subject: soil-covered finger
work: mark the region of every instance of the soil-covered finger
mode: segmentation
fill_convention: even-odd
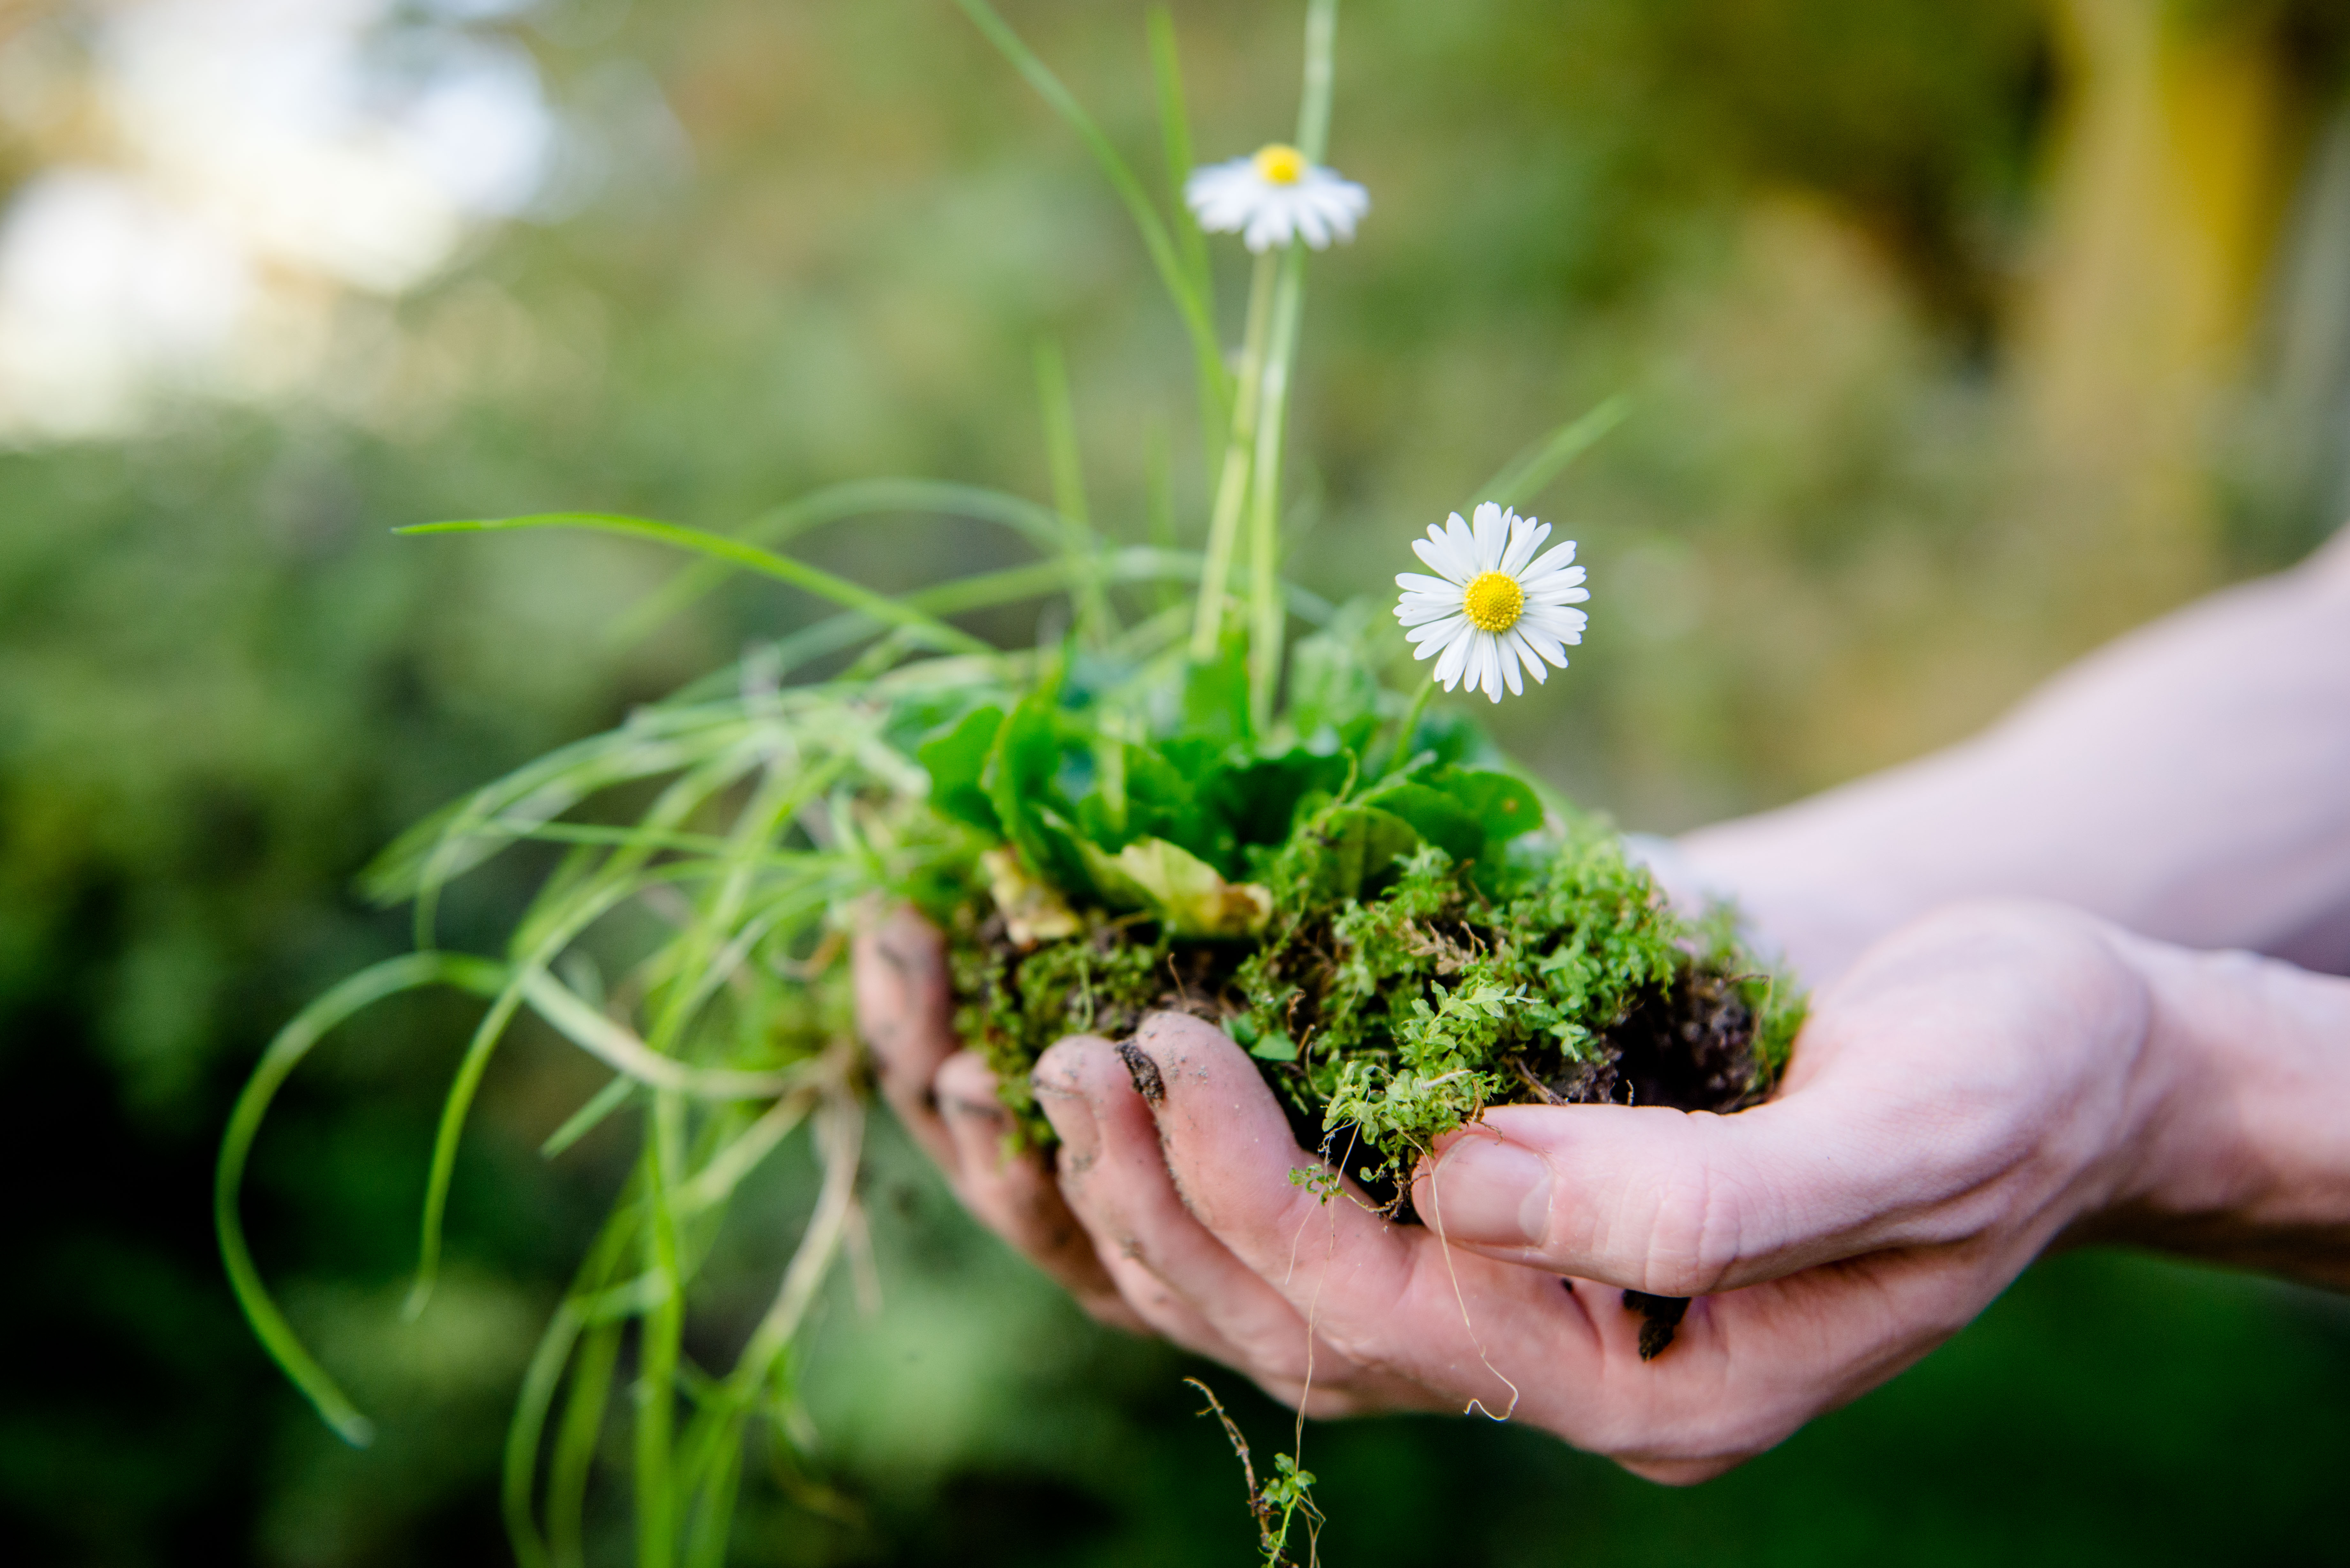
[[[964,1205],[986,1226],[1031,1260],[1097,1316],[1139,1331],[1143,1324],[1119,1302],[1119,1293],[1097,1254],[1091,1238],[1069,1209],[1041,1153],[1012,1147],[1013,1118],[997,1096],[993,1075],[974,1053],[963,1052],[949,1058],[936,1077],[940,1112],[954,1147],[954,1189]]]
[[[954,1168],[954,1145],[937,1109],[935,1077],[941,1065],[960,1049],[951,1026],[953,1002],[942,942],[935,929],[914,910],[902,907],[857,939],[852,950],[852,981],[858,1030],[869,1048],[881,1094],[924,1149],[951,1172]]]
[[[1541,1395],[1543,1424],[1567,1431],[1599,1366],[1600,1345],[1583,1313],[1555,1278],[1446,1248],[1428,1228],[1396,1226],[1343,1192],[1325,1200],[1313,1187],[1292,1183],[1291,1171],[1323,1172],[1322,1161],[1296,1146],[1282,1111],[1249,1059],[1222,1032],[1186,1017],[1160,1014],[1149,1019],[1131,1044],[1148,1062],[1135,1075],[1158,1086],[1151,1110],[1185,1207],[1213,1236],[1315,1324],[1321,1339],[1370,1372],[1424,1388],[1458,1407],[1473,1399],[1491,1413]]]
[[[1315,1386],[1354,1391],[1388,1405],[1426,1403],[1411,1390],[1389,1386],[1313,1335],[1304,1317],[1280,1293],[1235,1257],[1185,1209],[1168,1170],[1143,1085],[1137,1086],[1136,1050],[1092,1036],[1063,1040],[1045,1054],[1033,1077],[1040,1102],[1064,1138],[1060,1172],[1063,1189],[1132,1295],[1145,1293],[1132,1276],[1138,1270],[1157,1286],[1146,1293],[1170,1298],[1232,1349],[1230,1358],[1265,1385],[1295,1386],[1304,1397]]]

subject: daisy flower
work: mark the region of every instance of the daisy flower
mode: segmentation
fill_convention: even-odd
[[[1315,250],[1326,248],[1334,239],[1351,240],[1356,223],[1368,208],[1365,188],[1326,167],[1314,166],[1295,147],[1272,143],[1251,156],[1198,168],[1186,180],[1185,198],[1203,230],[1212,233],[1241,232],[1248,250],[1260,254],[1301,236]]]
[[[1439,576],[1406,573],[1395,578],[1403,593],[1395,612],[1422,659],[1439,657],[1432,677],[1449,691],[1463,681],[1498,703],[1504,681],[1513,694],[1522,693],[1521,667],[1539,683],[1546,679],[1545,663],[1566,668],[1564,644],[1579,644],[1588,617],[1572,605],[1588,598],[1585,567],[1572,565],[1576,543],[1569,540],[1536,556],[1551,527],[1488,502],[1475,507],[1473,528],[1454,512],[1442,529],[1430,524],[1426,540],[1414,540],[1413,549]]]

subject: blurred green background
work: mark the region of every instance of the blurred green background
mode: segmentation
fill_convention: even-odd
[[[1,331],[0,598],[0,1072],[17,1215],[0,1308],[0,1531],[14,1563],[329,1564],[500,1563],[494,1465],[523,1360],[620,1167],[595,1139],[552,1165],[533,1151],[592,1085],[554,1044],[525,1037],[494,1065],[458,1170],[449,1281],[419,1327],[398,1317],[432,1120],[466,1021],[455,1008],[385,1009],[306,1067],[259,1147],[247,1204],[264,1268],[384,1431],[372,1451],[341,1449],[255,1348],[221,1282],[207,1213],[213,1142],[240,1079],[276,1025],[331,980],[403,944],[406,924],[350,890],[371,850],[446,798],[802,621],[807,602],[744,587],[632,643],[609,631],[676,564],[608,540],[395,540],[400,523],[565,506],[632,511],[720,528],[823,483],[887,472],[1045,489],[1031,354],[1044,337],[1066,350],[1097,515],[1140,539],[1149,467],[1165,452],[1192,537],[1203,486],[1182,342],[1129,230],[1077,146],[944,0],[563,0],[393,5],[331,5],[386,83],[452,39],[524,69],[555,130],[530,192],[406,278],[366,280],[271,260],[254,275],[303,347],[265,376],[168,375],[80,429],[58,425]],[[2175,603],[2306,553],[2350,503],[2350,26],[2320,0],[1352,0],[1344,12],[1333,161],[1374,193],[1359,242],[1315,263],[1296,429],[1297,577],[1331,595],[1381,592],[1413,535],[1542,429],[1618,389],[1633,418],[1540,500],[1592,567],[1592,632],[1570,675],[1492,716],[1521,756],[1629,826],[1663,831],[1784,800],[1966,733],[2069,657]],[[2045,1262],[1927,1364],[1730,1477],[1688,1493],[1648,1487],[1535,1434],[1468,1420],[1377,1420],[1310,1428],[1332,1563],[2343,1562],[2338,1492],[2350,1455],[2350,1313],[2339,1300],[2148,1260],[2095,1253]],[[809,1361],[826,1468],[747,1501],[739,1562],[1222,1563],[1250,1560],[1238,1474],[1170,1352],[1096,1330],[953,1208],[888,1133],[871,1186],[884,1311],[830,1302]],[[120,109],[137,4],[0,3],[0,191],[24,210],[58,171],[163,168]],[[1175,5],[1201,156],[1232,156],[1282,134],[1295,110],[1297,6],[1188,0]],[[1157,169],[1140,5],[1013,0],[1006,10],[1138,161]],[[993,562],[1010,545],[972,525],[909,517],[830,530],[806,554],[888,587]],[[808,1163],[795,1145],[743,1209],[696,1333],[723,1351],[770,1288]],[[459,943],[492,944],[528,865],[484,876],[452,914]],[[1283,1413],[1210,1371],[1264,1452],[1287,1435]],[[1006,639],[1036,634],[1034,607],[985,623]]]

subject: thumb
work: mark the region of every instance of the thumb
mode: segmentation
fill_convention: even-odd
[[[1734,1116],[1603,1106],[1495,1107],[1438,1147],[1416,1175],[1413,1201],[1431,1230],[1450,1241],[1511,1262],[1663,1295],[1693,1296],[1735,1288],[1884,1247],[1955,1239],[1973,1227],[1968,1217],[1950,1212],[1950,1200],[1990,1174],[1958,1149],[1927,1150],[1880,1110],[1873,1116],[1829,1089],[1811,1089]]]

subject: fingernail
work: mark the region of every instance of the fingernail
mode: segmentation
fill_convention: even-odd
[[[1423,1218],[1447,1238],[1473,1245],[1518,1247],[1540,1244],[1547,1233],[1552,1177],[1547,1163],[1531,1150],[1494,1137],[1473,1133],[1456,1141],[1426,1168],[1434,1188],[1431,1202],[1421,1205]]]
[[[950,1092],[939,1095],[940,1108],[964,1172],[969,1175],[1000,1168],[1009,1153],[1006,1137],[1009,1118],[1001,1105],[979,1101]]]
[[[1031,1082],[1038,1104],[1059,1138],[1066,1159],[1079,1166],[1090,1163],[1097,1154],[1099,1140],[1097,1127],[1092,1108],[1081,1091],[1055,1076],[1048,1077],[1041,1064],[1038,1072],[1032,1074]]]

